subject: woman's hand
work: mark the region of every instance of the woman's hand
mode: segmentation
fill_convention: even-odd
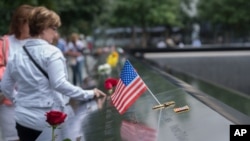
[[[96,88],[93,89],[95,97],[97,98],[102,97],[106,97],[106,94],[100,90]]]
[[[100,97],[102,98],[97,98],[96,100],[98,108],[98,109],[102,109],[107,97]]]

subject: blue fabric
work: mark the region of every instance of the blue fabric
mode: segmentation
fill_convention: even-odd
[[[138,76],[133,67],[127,59],[126,61],[123,68],[121,72],[121,75],[120,76],[122,81],[126,86],[128,85]]]

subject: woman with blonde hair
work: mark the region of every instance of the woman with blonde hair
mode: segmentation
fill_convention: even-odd
[[[103,92],[96,88],[92,90],[84,90],[71,84],[68,80],[67,70],[64,56],[58,48],[52,45],[54,39],[57,35],[57,29],[61,24],[60,17],[55,12],[44,7],[40,6],[33,9],[29,17],[29,21],[30,37],[22,49],[19,50],[19,53],[14,56],[12,60],[9,60],[2,82],[2,90],[5,96],[9,98],[15,105],[15,114],[16,126],[20,140],[21,141],[35,141],[47,125],[45,113],[51,110],[59,110],[64,111],[65,106],[68,104],[70,98],[81,100],[88,100],[96,97],[107,96]],[[17,83],[18,89],[17,94],[13,96],[13,89]]]
[[[76,85],[81,85],[81,83],[83,79],[83,69],[85,65],[84,66],[84,61],[83,50],[87,48],[79,38],[79,35],[76,33],[72,33],[70,39],[70,43],[69,41],[68,46],[66,51],[66,55],[67,55],[69,60],[69,64],[72,70],[73,80],[73,84]]]

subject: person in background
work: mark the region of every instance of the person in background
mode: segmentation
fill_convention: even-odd
[[[171,37],[167,37],[166,40],[167,49],[168,48],[176,48],[176,45],[174,41]]]
[[[199,48],[203,45],[202,44],[199,38],[198,37],[192,40],[192,46],[195,48]]]
[[[183,42],[182,41],[182,35],[180,34],[176,34],[174,37],[174,41],[178,49],[179,48],[184,48],[185,46]]]
[[[166,48],[167,47],[166,43],[164,39],[160,39],[158,43],[157,41],[156,47],[161,49],[162,48]]]
[[[105,96],[107,95],[97,88],[90,90],[84,90],[81,88],[73,85],[66,79],[68,78],[65,59],[60,50],[51,43],[57,35],[57,29],[61,24],[60,17],[53,11],[41,6],[34,8],[30,13],[29,18],[29,32],[31,37],[28,39],[23,48],[18,50],[20,51],[8,62],[3,78],[1,87],[4,95],[12,101],[15,105],[15,115],[16,127],[20,141],[35,141],[48,125],[45,114],[51,110],[59,110],[64,111],[64,107],[68,104],[69,98],[85,101],[91,99]],[[47,74],[48,78],[38,68],[31,60],[27,53],[29,53],[35,61]],[[15,86],[18,86],[18,90],[16,95],[13,94]],[[23,49],[27,48],[27,52]]]
[[[8,60],[12,60],[14,57],[19,51],[25,43],[26,42],[29,35],[28,18],[29,14],[34,7],[33,6],[24,4],[25,5],[20,5],[13,13],[11,21],[8,35],[7,35],[9,43],[9,51]],[[0,101],[0,125],[2,129],[2,133],[4,140],[9,141],[18,141],[19,139],[17,132],[15,129],[14,109],[14,106],[6,97],[2,104]],[[16,93],[16,87],[14,93],[12,94]]]
[[[93,40],[91,36],[87,36],[86,39],[88,48],[90,51],[91,53],[93,50]]]
[[[89,51],[88,48],[89,50],[87,40],[84,34],[80,34],[79,37],[79,39],[82,43],[84,47],[84,51],[87,50],[85,51]]]
[[[65,53],[69,60],[69,64],[72,70],[73,80],[73,84],[78,86],[82,84],[81,83],[83,79],[83,69],[85,65],[84,64],[84,60],[83,51],[86,47],[80,39],[78,34],[76,33],[72,33],[71,35],[70,42],[69,42],[66,50]]]
[[[58,33],[58,35],[55,39],[53,44],[60,49],[63,54],[65,54],[66,47],[67,43],[66,43],[65,39],[60,36],[60,33]]]

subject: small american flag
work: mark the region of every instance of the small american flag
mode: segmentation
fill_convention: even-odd
[[[120,78],[117,85],[114,93],[111,97],[113,104],[116,108],[120,114],[124,114],[129,107],[147,90],[147,87],[128,60],[127,59],[120,74]]]

